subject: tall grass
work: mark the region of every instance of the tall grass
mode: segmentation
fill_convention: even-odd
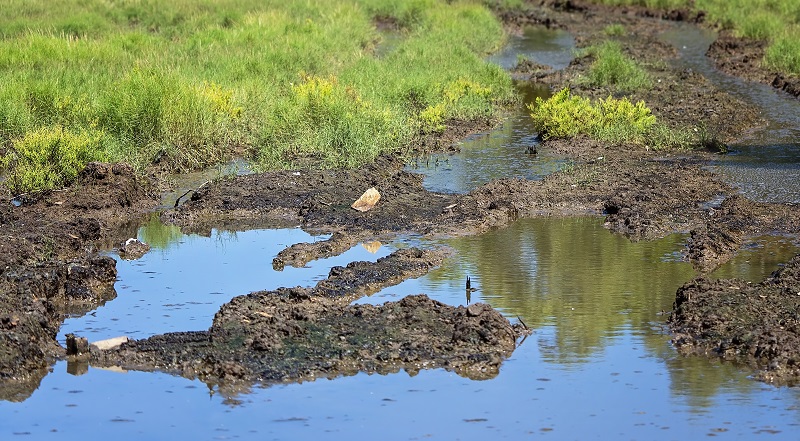
[[[103,133],[102,149],[109,159],[145,167],[156,162],[166,169],[184,170],[206,166],[244,152],[264,167],[291,167],[309,158],[324,166],[355,166],[379,154],[403,148],[413,137],[441,129],[449,119],[493,118],[499,108],[515,100],[510,78],[499,68],[484,61],[484,55],[499,48],[505,37],[501,26],[489,10],[478,1],[412,0],[331,0],[324,2],[261,0],[122,0],[111,2],[104,0],[0,0],[0,141],[0,151],[9,174],[17,162],[10,159],[29,133],[60,128],[66,133]],[[373,55],[382,38],[374,23],[377,17],[398,23],[399,44],[380,58]]]

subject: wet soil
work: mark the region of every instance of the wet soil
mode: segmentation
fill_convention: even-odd
[[[713,60],[719,70],[751,81],[764,83],[796,97],[800,96],[800,78],[778,72],[764,65],[763,60],[768,42],[736,37],[729,32],[722,32],[717,39],[709,48],[707,56]]]
[[[113,351],[93,351],[90,355],[92,364],[146,370],[160,370],[218,385],[230,391],[243,381],[245,386],[255,381],[266,383],[296,381],[369,372],[389,373],[403,369],[412,373],[422,368],[442,367],[471,378],[489,378],[496,375],[502,361],[512,353],[519,338],[529,332],[520,324],[514,325],[486,304],[453,307],[432,300],[423,295],[411,296],[379,306],[349,304],[352,300],[408,278],[420,276],[441,263],[445,253],[440,250],[407,249],[398,251],[373,263],[355,262],[343,267],[333,267],[328,278],[311,288],[284,288],[236,297],[219,310],[209,331],[167,334],[125,344]]]
[[[384,157],[357,170],[297,170],[224,177],[197,188],[185,203],[162,214],[163,221],[181,226],[184,231],[209,234],[212,228],[236,230],[300,224],[310,232],[334,234],[328,241],[290,246],[275,258],[273,266],[296,265],[337,253],[357,242],[411,233],[432,236],[477,234],[524,217],[597,214],[606,217],[607,228],[635,240],[653,239],[675,232],[690,232],[686,256],[702,274],[732,257],[748,237],[774,233],[797,235],[800,230],[800,206],[750,202],[705,167],[715,152],[649,151],[633,146],[608,146],[585,138],[569,141],[546,141],[541,147],[573,158],[567,168],[540,181],[513,179],[493,181],[466,195],[437,194],[423,189],[421,176],[405,171],[401,158]],[[222,307],[208,331],[168,334],[126,344],[115,350],[88,354],[92,363],[169,372],[214,383],[243,384],[254,381],[295,381],[316,377],[441,366],[471,377],[492,376],[525,331],[485,305],[453,308],[419,295],[382,306],[348,305],[352,299],[408,277],[417,277],[442,261],[442,251],[403,250],[373,264],[356,263],[332,270],[329,278],[310,288],[287,288],[237,297]],[[126,165],[90,164],[73,187],[11,204],[9,195],[0,207],[0,398],[19,399],[34,389],[50,361],[65,354],[54,338],[65,314],[85,312],[114,297],[115,262],[97,251],[121,246],[128,237],[135,237],[138,222],[159,203],[152,189],[161,184],[140,178]],[[623,24],[628,33],[620,39],[629,54],[642,62],[656,81],[652,90],[634,92],[632,99],[643,99],[659,118],[675,128],[701,125],[718,139],[728,143],[762,122],[756,110],[709,84],[701,75],[671,66],[677,52],[656,37],[670,23],[649,18],[664,14],[636,8],[604,8],[577,1],[545,1],[524,12],[499,12],[512,31],[533,23],[562,28],[574,34],[579,48],[607,38],[602,31],[607,24]],[[765,380],[779,381],[796,374],[797,326],[789,323],[790,291],[798,286],[795,260],[781,274],[753,288],[737,281],[694,281],[679,291],[670,324],[676,332],[676,345],[684,351],[753,356]],[[553,72],[532,64],[518,69],[524,81],[544,82],[556,90],[567,85],[581,95],[604,97],[616,92],[587,86],[581,80],[592,60],[580,56],[563,71]],[[445,134],[419,141],[419,152],[452,150],[451,140],[485,129],[492,121],[451,122]],[[371,186],[381,193],[380,203],[362,214],[349,205]],[[756,67],[743,61],[729,71],[750,78]],[[665,18],[701,21],[703,17],[672,10]],[[741,328],[752,334],[734,339],[734,331]],[[728,307],[723,315],[713,301]]]
[[[755,284],[738,280],[722,280],[712,281],[700,278],[686,284],[677,293],[674,310],[669,323],[675,335],[673,341],[682,353],[708,355],[750,364],[757,370],[756,377],[764,381],[779,384],[798,384],[800,380],[800,353],[796,350],[800,345],[800,256],[797,256],[761,283]]]

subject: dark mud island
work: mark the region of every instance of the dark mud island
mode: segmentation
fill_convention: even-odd
[[[603,32],[611,24],[623,24],[628,33],[620,39],[627,53],[645,66],[654,80],[653,88],[629,94],[632,100],[644,100],[657,118],[673,128],[701,124],[710,135],[704,149],[652,151],[638,146],[616,146],[582,137],[566,140],[546,140],[538,147],[570,157],[571,166],[537,181],[514,179],[493,181],[465,195],[438,194],[424,190],[420,176],[404,170],[404,158],[384,155],[362,168],[276,171],[220,178],[192,191],[160,217],[185,231],[208,235],[212,228],[236,230],[301,224],[308,231],[334,234],[327,241],[293,245],[279,254],[271,264],[277,269],[340,253],[359,242],[415,233],[431,237],[478,234],[530,216],[604,215],[607,229],[635,240],[650,240],[675,232],[689,232],[685,255],[700,275],[680,289],[668,321],[678,351],[730,359],[754,369],[760,379],[778,384],[795,383],[800,375],[800,260],[796,257],[761,283],[706,279],[702,276],[733,257],[748,239],[767,234],[800,234],[800,206],[750,201],[705,167],[724,145],[763,123],[755,109],[711,85],[699,74],[676,66],[677,51],[656,37],[676,20],[703,21],[702,16],[684,11],[657,12],[637,8],[613,9],[575,2],[548,2],[525,11],[496,11],[512,33],[531,25],[567,29],[582,48],[608,37]],[[55,339],[65,315],[85,313],[114,298],[115,261],[102,253],[136,236],[137,225],[160,205],[161,180],[139,174],[125,164],[90,163],[73,185],[61,190],[13,198],[8,191],[0,209],[0,393],[4,399],[23,399],[35,389],[52,361],[66,357],[98,365],[167,372],[231,388],[368,372],[389,372],[442,367],[472,378],[492,377],[530,329],[483,304],[452,307],[418,295],[380,306],[351,305],[352,300],[429,271],[447,258],[448,249],[403,249],[374,263],[358,262],[334,269],[314,287],[289,287],[236,297],[220,309],[207,331],[164,334],[105,350],[91,348],[86,354],[68,355]],[[762,47],[726,34],[709,51],[722,70],[794,93],[792,81],[753,63]],[[592,61],[591,55],[579,55],[565,70],[555,72],[531,63],[520,63],[515,73],[520,87],[532,81],[590,97],[606,97],[613,91],[581,82]],[[497,121],[449,121],[446,131],[425,137],[416,147],[419,154],[449,150],[454,139],[485,129]],[[382,194],[377,206],[362,214],[350,205],[371,186]]]

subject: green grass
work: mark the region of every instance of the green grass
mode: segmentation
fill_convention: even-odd
[[[732,30],[740,37],[765,40],[770,43],[764,58],[765,65],[778,71],[800,76],[800,1],[794,0],[624,0],[592,0],[596,3],[613,4],[635,4],[664,9],[687,8],[706,12],[707,20],[720,28]]]
[[[625,27],[621,24],[612,24],[607,26],[603,30],[604,34],[611,37],[615,37],[624,36],[627,32]]]
[[[516,98],[509,76],[501,68],[484,62],[484,56],[502,46],[506,35],[491,11],[478,1],[412,0],[332,0],[324,2],[261,0],[127,0],[111,2],[100,0],[0,0],[0,149],[7,175],[12,175],[24,154],[20,149],[31,134],[58,131],[71,134],[102,133],[100,149],[107,160],[126,161],[142,168],[155,163],[168,170],[195,170],[243,154],[264,168],[290,167],[309,162],[324,166],[356,166],[382,153],[400,150],[416,137],[443,129],[449,119],[489,119]],[[373,55],[383,36],[375,25],[375,17],[390,18],[399,26],[400,41],[387,54]],[[7,180],[15,192],[33,190]],[[56,186],[68,183],[68,179],[49,182]]]
[[[624,53],[619,42],[609,40],[585,49],[587,53],[595,58],[586,77],[586,81],[592,86],[610,86],[620,91],[627,92],[651,88],[652,81],[646,71],[642,68],[632,59]]]

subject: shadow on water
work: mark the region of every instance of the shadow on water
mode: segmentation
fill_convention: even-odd
[[[686,24],[677,24],[675,28],[662,34],[662,39],[676,47],[680,53],[682,65],[703,75],[717,87],[757,107],[768,123],[765,127],[756,130],[730,146],[730,153],[716,162],[715,167],[741,189],[743,193],[755,200],[771,202],[791,202],[800,203],[800,100],[778,91],[767,85],[749,82],[718,71],[711,60],[705,55],[710,45],[717,38],[714,32]]]
[[[446,193],[467,193],[495,179],[511,178],[540,179],[560,169],[565,163],[564,159],[539,149],[538,136],[533,127],[527,106],[538,97],[548,98],[552,91],[545,85],[528,82],[521,82],[517,84],[522,99],[519,107],[497,128],[489,132],[471,136],[459,144],[459,152],[452,154],[443,154],[417,159],[410,164],[407,169],[425,175],[424,187],[430,191]],[[527,58],[556,69],[564,69],[573,58],[572,51],[575,46],[574,39],[567,32],[540,28],[527,28],[523,34],[512,38],[507,48],[488,59],[507,69],[513,68],[520,58]]]

